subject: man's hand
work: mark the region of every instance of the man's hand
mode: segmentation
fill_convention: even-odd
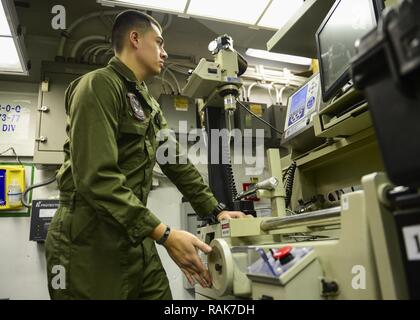
[[[211,287],[211,278],[208,269],[205,267],[197,253],[198,249],[207,254],[211,252],[211,247],[201,241],[194,235],[185,231],[172,229],[167,240],[165,241],[164,245],[173,261],[178,265],[187,278],[191,285],[194,285],[196,280],[203,288]]]
[[[217,216],[218,221],[227,220],[225,219],[230,219],[247,218],[252,217],[252,215],[246,215],[245,213],[238,211],[221,211]]]

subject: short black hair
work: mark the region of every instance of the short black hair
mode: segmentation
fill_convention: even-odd
[[[116,53],[121,52],[124,46],[124,41],[128,32],[134,29],[144,33],[151,29],[153,23],[162,33],[162,29],[159,23],[151,16],[147,14],[140,11],[134,10],[126,10],[117,15],[113,25],[111,39],[113,48]]]

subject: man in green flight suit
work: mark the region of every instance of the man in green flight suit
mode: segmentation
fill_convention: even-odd
[[[60,193],[60,205],[50,225],[46,241],[48,284],[51,299],[172,299],[167,277],[156,250],[154,241],[165,246],[166,250],[191,283],[197,282],[204,287],[211,287],[211,279],[197,253],[198,249],[208,254],[212,249],[193,235],[185,231],[171,229],[164,224],[145,206],[152,182],[152,172],[156,159],[156,151],[159,145],[156,136],[159,131],[166,128],[167,124],[158,103],[149,93],[143,81],[160,73],[167,57],[159,23],[149,16],[138,11],[128,10],[116,17],[112,32],[112,42],[115,54],[106,67],[89,73],[72,82],[66,92],[65,100],[68,138],[64,146],[65,160],[57,176]],[[190,162],[183,164],[160,164],[163,171],[191,203],[196,212],[201,216],[216,215],[218,220],[244,217],[244,213],[227,211],[217,201],[203,181],[201,175]]]

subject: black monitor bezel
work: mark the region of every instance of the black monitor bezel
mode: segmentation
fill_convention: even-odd
[[[342,0],[336,0],[332,7],[318,29],[315,36],[316,40],[317,52],[317,57],[320,67],[321,89],[323,101],[327,102],[335,96],[342,87],[346,85],[351,79],[349,71],[350,67],[350,63],[341,76],[326,90],[325,86],[325,82],[323,74],[324,71],[321,56],[320,44],[319,35],[322,31],[332,15]],[[371,2],[377,22],[378,22],[380,15],[382,11],[385,7],[384,0],[369,0]]]

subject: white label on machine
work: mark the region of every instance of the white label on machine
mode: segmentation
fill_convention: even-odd
[[[343,196],[342,199],[342,209],[343,211],[347,211],[349,208],[349,200],[347,196]]]
[[[414,225],[416,226],[405,227],[402,229],[407,253],[407,257],[409,261],[420,260],[420,225]]]
[[[57,210],[56,208],[52,209],[40,209],[39,214],[39,218],[52,218]]]
[[[0,104],[0,138],[11,141],[20,140],[24,140],[29,138],[29,132],[30,110],[25,105],[25,100],[20,103],[5,102]]]
[[[230,235],[230,227],[229,220],[223,220],[221,223],[221,231],[222,237],[229,237]]]

